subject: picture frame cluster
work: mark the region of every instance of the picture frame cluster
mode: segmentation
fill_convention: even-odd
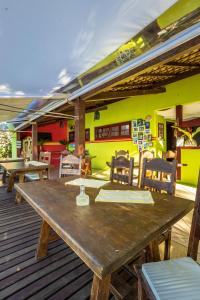
[[[136,120],[132,120],[132,136],[133,144],[138,145],[138,150],[141,151],[153,146],[152,137],[150,126],[150,122],[142,119],[138,119]]]

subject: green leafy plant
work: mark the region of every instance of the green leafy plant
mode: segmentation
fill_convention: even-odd
[[[0,158],[4,158],[11,157],[12,153],[12,136],[10,132],[7,131],[3,132],[5,131],[0,131]]]
[[[69,141],[68,141],[64,139],[62,140],[60,140],[59,143],[63,145],[68,146],[69,145]]]
[[[181,128],[177,126],[171,126],[180,132],[181,134],[182,132],[182,137],[185,137],[186,138],[185,145],[191,146],[195,146],[197,145],[195,139],[194,141],[194,137],[200,132],[200,127],[199,127],[193,132],[191,132],[187,130]]]

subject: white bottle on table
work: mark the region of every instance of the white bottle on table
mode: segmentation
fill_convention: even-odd
[[[85,192],[85,187],[86,186],[82,185],[80,187],[80,193],[76,198],[76,205],[79,206],[84,206],[89,205],[89,197]]]

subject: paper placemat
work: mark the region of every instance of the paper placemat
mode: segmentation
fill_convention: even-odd
[[[84,185],[86,187],[99,188],[108,183],[110,181],[101,180],[91,179],[79,178],[74,180],[66,182],[65,181],[65,185],[75,185],[79,186]]]
[[[101,189],[95,200],[97,202],[105,202],[124,203],[133,203],[150,204],[154,204],[154,201],[152,197],[151,192],[147,191],[143,191],[119,190],[107,190]]]
[[[29,161],[28,160],[27,165],[38,166],[49,165],[47,163],[36,161]]]

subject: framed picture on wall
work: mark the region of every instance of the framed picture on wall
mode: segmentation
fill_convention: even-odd
[[[138,141],[142,141],[143,139],[143,132],[139,132],[138,135]]]
[[[139,126],[139,132],[144,132],[145,130],[145,126]]]
[[[132,120],[132,127],[137,127],[137,120]]]
[[[160,139],[164,139],[164,124],[162,123],[158,123],[158,138]]]

